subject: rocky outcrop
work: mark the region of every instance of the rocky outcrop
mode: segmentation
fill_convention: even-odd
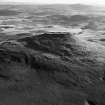
[[[65,105],[69,104],[76,105],[83,105],[85,100],[89,100],[94,103],[101,104],[99,105],[104,105],[105,103],[105,102],[101,100],[104,99],[104,94],[105,88],[104,81],[101,79],[103,75],[104,69],[104,64],[102,65],[94,58],[92,57],[91,52],[87,52],[86,49],[81,46],[77,43],[77,39],[72,35],[69,33],[57,33],[51,32],[53,33],[44,33],[39,35],[33,36],[29,36],[16,39],[18,40],[13,40],[2,42],[0,44],[0,89],[4,89],[5,91],[9,90],[10,92],[14,92],[19,95],[13,97],[18,100],[18,104],[21,101],[17,99],[20,94],[23,99],[30,105],[33,103],[36,105]],[[25,94],[25,96],[22,95]],[[4,102],[6,102],[5,99]]]

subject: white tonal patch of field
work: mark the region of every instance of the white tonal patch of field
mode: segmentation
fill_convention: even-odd
[[[17,30],[14,28],[8,28],[10,29],[1,28],[4,30],[1,32],[6,33],[13,32]]]
[[[2,33],[7,33],[15,31],[15,27],[8,26],[4,25],[6,26],[0,26],[2,30]],[[7,29],[7,27],[8,27],[8,28]]]
[[[34,28],[33,27],[24,25],[23,24],[21,25],[17,25],[19,26],[13,25],[0,25],[1,32],[6,34],[7,35],[15,35],[21,33],[29,33],[29,30],[30,29]],[[24,29],[27,27],[28,27],[30,28],[28,29]]]
[[[17,29],[20,30],[25,30],[25,31],[34,29],[36,27],[32,25],[30,25],[21,24],[17,26]]]
[[[28,29],[27,31],[25,30],[20,30],[13,28],[9,29],[6,29],[1,32],[4,33],[7,35],[15,35],[21,33],[29,33]]]
[[[7,35],[12,35],[21,34],[24,33],[22,34],[26,33],[29,33],[29,31],[23,30],[13,30],[15,31],[3,32]]]
[[[22,21],[22,19],[13,17],[10,18],[8,18],[8,19],[4,21],[8,22],[11,21],[9,22],[13,21],[18,22]]]
[[[0,25],[1,28],[8,27],[12,27],[12,28],[16,26],[14,25]]]
[[[45,28],[46,31],[51,32],[69,32],[75,34],[79,34],[77,33],[82,32],[82,29],[78,28],[74,28],[68,27],[68,28],[57,25],[54,26],[50,28]]]

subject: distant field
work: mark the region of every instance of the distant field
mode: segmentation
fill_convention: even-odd
[[[0,16],[8,16],[17,15],[21,12],[19,12],[12,10],[7,10],[3,9],[5,10],[0,10]]]

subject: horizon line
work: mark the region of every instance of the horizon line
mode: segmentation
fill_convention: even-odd
[[[9,4],[13,5],[11,4],[15,5],[16,3],[16,5],[18,4],[21,5],[19,4],[26,5],[73,5],[77,4],[80,5],[84,5],[97,6],[105,6],[105,5],[99,4],[93,4],[79,3],[41,3],[27,2],[16,2],[12,1],[14,2],[0,2],[0,5],[7,4],[8,5]]]

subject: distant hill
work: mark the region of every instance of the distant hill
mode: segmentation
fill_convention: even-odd
[[[74,15],[70,17],[70,21],[75,22],[84,22],[89,20],[89,17],[84,15]]]
[[[93,8],[93,6],[81,4],[73,4],[69,6],[73,9],[80,10],[89,9]]]

